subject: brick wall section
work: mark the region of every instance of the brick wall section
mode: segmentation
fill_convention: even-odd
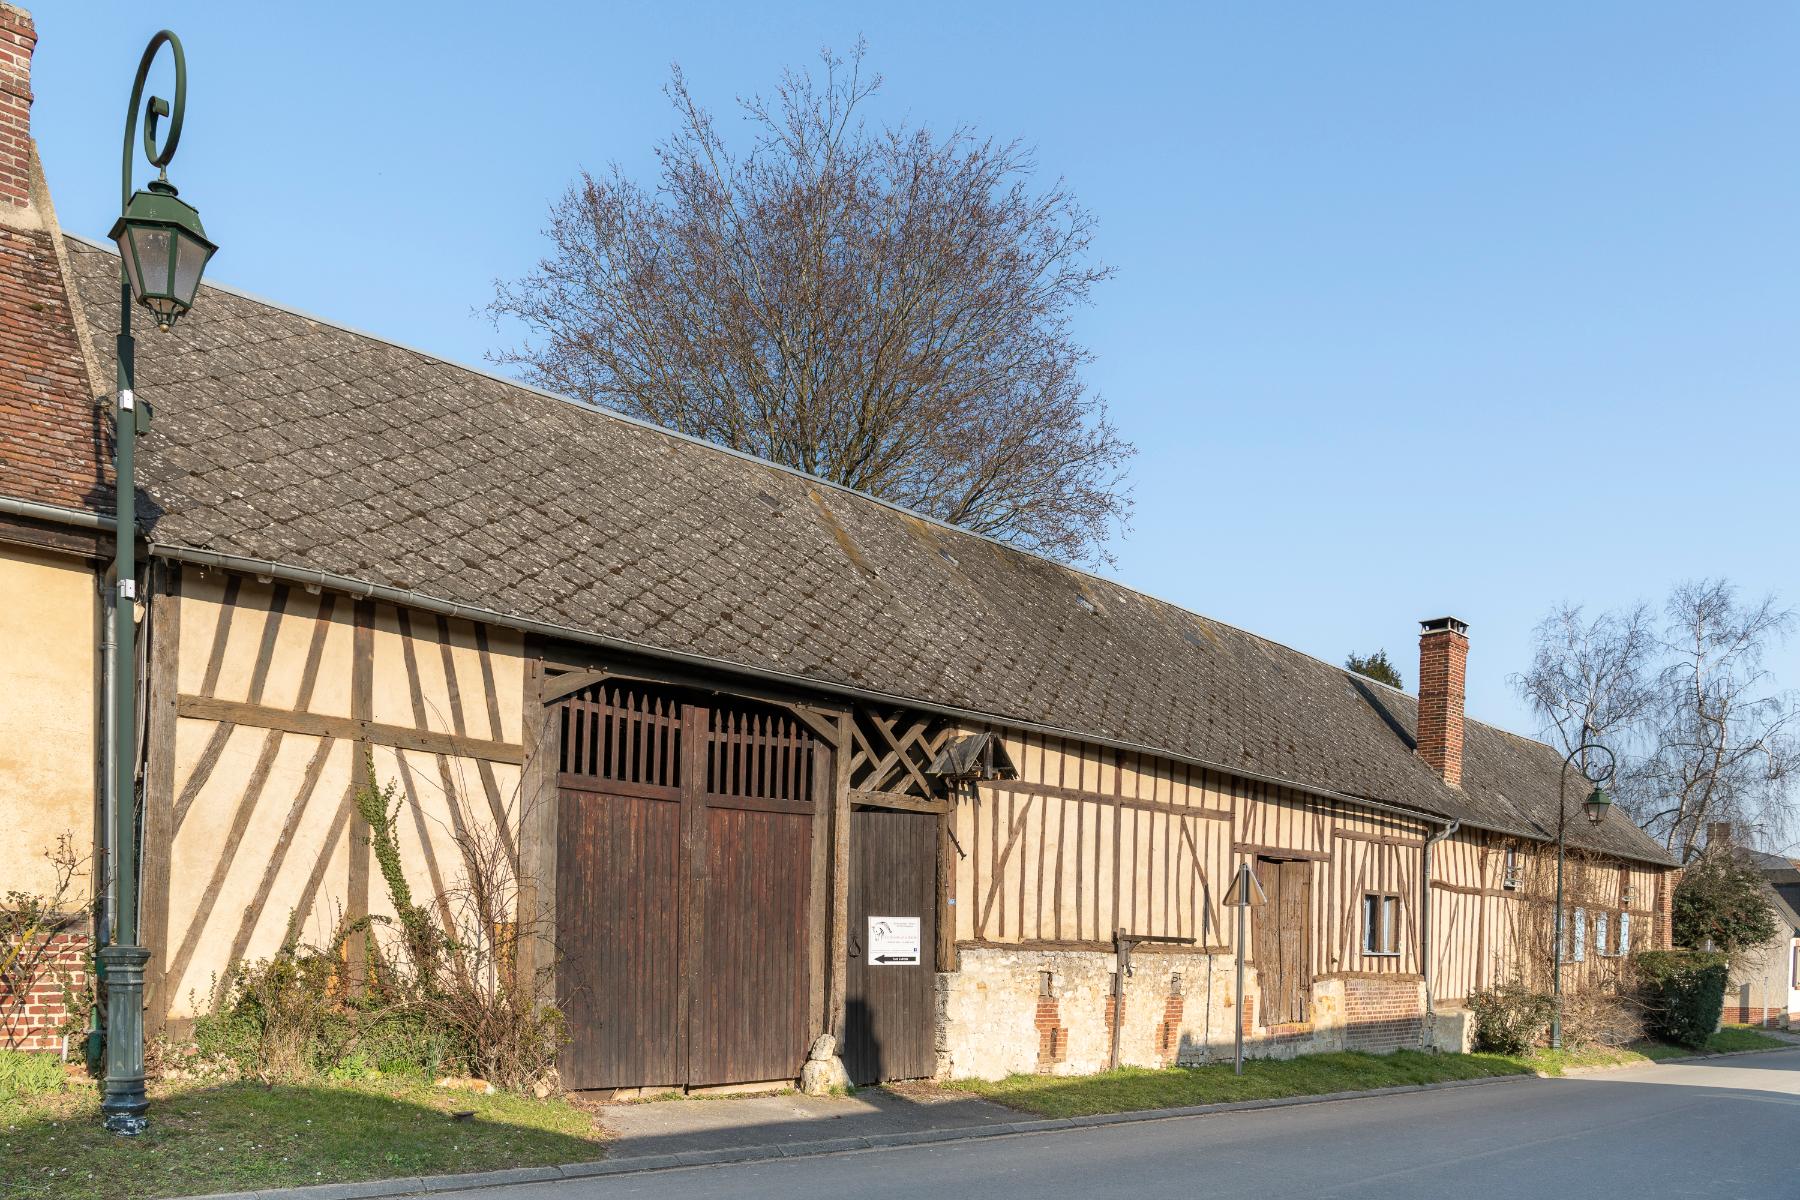
[[[1403,1048],[1418,1048],[1423,1042],[1423,1018],[1418,983],[1414,980],[1350,979],[1345,981],[1345,1043],[1347,1049],[1381,1053]]]
[[[1726,1005],[1722,1011],[1722,1022],[1726,1024],[1759,1025],[1770,1027],[1784,1026],[1793,1016],[1781,1008],[1773,1008],[1736,1006]]]
[[[1067,1031],[1061,1022],[1059,1003],[1054,996],[1042,995],[1038,1002],[1035,1017],[1035,1024],[1038,1034],[1037,1072],[1050,1073],[1058,1063],[1065,1060],[1067,1052]],[[1111,1004],[1109,999],[1109,1017]]]
[[[0,4],[0,203],[23,209],[30,204],[31,149],[30,112],[33,99],[30,84],[30,67],[36,40],[35,30],[29,14],[9,4]]]
[[[1463,760],[1464,740],[1466,668],[1469,644],[1461,623],[1448,618],[1428,622],[1421,636],[1418,688],[1417,753],[1449,785],[1460,788]]]
[[[29,1051],[56,1051],[61,1049],[64,1026],[69,1016],[66,1005],[67,991],[81,992],[86,988],[90,938],[84,931],[52,934],[46,951],[38,960],[43,966],[27,994],[16,996],[0,986],[0,1047]]]
[[[1156,1050],[1163,1064],[1168,1065],[1176,1061],[1180,1052],[1181,1030],[1185,1007],[1183,995],[1177,992],[1170,995],[1165,1002],[1164,1016],[1156,1031]]]

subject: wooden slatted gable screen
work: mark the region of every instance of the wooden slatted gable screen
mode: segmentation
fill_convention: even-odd
[[[787,811],[786,804],[800,806],[793,810],[811,813],[815,742],[810,732],[795,720],[782,715],[713,708],[710,714],[705,792],[718,803],[731,800],[768,800],[786,803],[775,806],[774,811]]]
[[[576,786],[591,785],[595,780],[676,790],[681,786],[681,717],[678,702],[664,695],[614,686],[595,686],[566,699],[560,709],[560,774],[581,780]]]

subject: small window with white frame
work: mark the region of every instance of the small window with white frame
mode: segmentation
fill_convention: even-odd
[[[1631,953],[1631,926],[1630,922],[1631,914],[1627,912],[1620,912],[1618,919],[1617,953],[1623,955]]]
[[[1363,953],[1368,956],[1397,957],[1399,953],[1399,896],[1391,894],[1367,893],[1363,903]]]
[[[1575,908],[1571,924],[1571,938],[1570,961],[1577,962],[1585,961],[1586,949],[1586,911],[1582,908]]]
[[[1515,843],[1506,847],[1505,852],[1502,885],[1504,889],[1515,890],[1522,885],[1522,871],[1519,858],[1519,848]]]
[[[1599,912],[1594,915],[1594,932],[1595,954],[1600,957],[1611,957],[1617,955],[1617,948],[1609,945],[1610,922],[1608,913]]]

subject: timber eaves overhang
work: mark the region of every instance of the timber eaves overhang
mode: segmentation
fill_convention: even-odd
[[[990,724],[1013,730],[1085,742],[1129,753],[1148,755],[1246,780],[1286,789],[1311,800],[1374,811],[1444,827],[1454,822],[1466,827],[1541,841],[1541,835],[1510,827],[1495,826],[1365,796],[1319,788],[1300,781],[1265,775],[1186,755],[1172,749],[1129,742],[1034,721],[1009,714],[965,709],[753,667],[745,664],[614,638],[573,627],[547,623],[316,569],[186,547],[146,543],[150,556],[205,568],[249,574],[476,622],[757,681],[766,681],[842,699],[900,707],[976,725]],[[117,529],[113,517],[0,496],[0,513],[109,533]]]

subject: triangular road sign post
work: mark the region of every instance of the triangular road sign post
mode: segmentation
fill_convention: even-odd
[[[1248,862],[1241,863],[1225,903],[1229,907],[1242,907],[1259,906],[1266,903],[1266,895]]]

